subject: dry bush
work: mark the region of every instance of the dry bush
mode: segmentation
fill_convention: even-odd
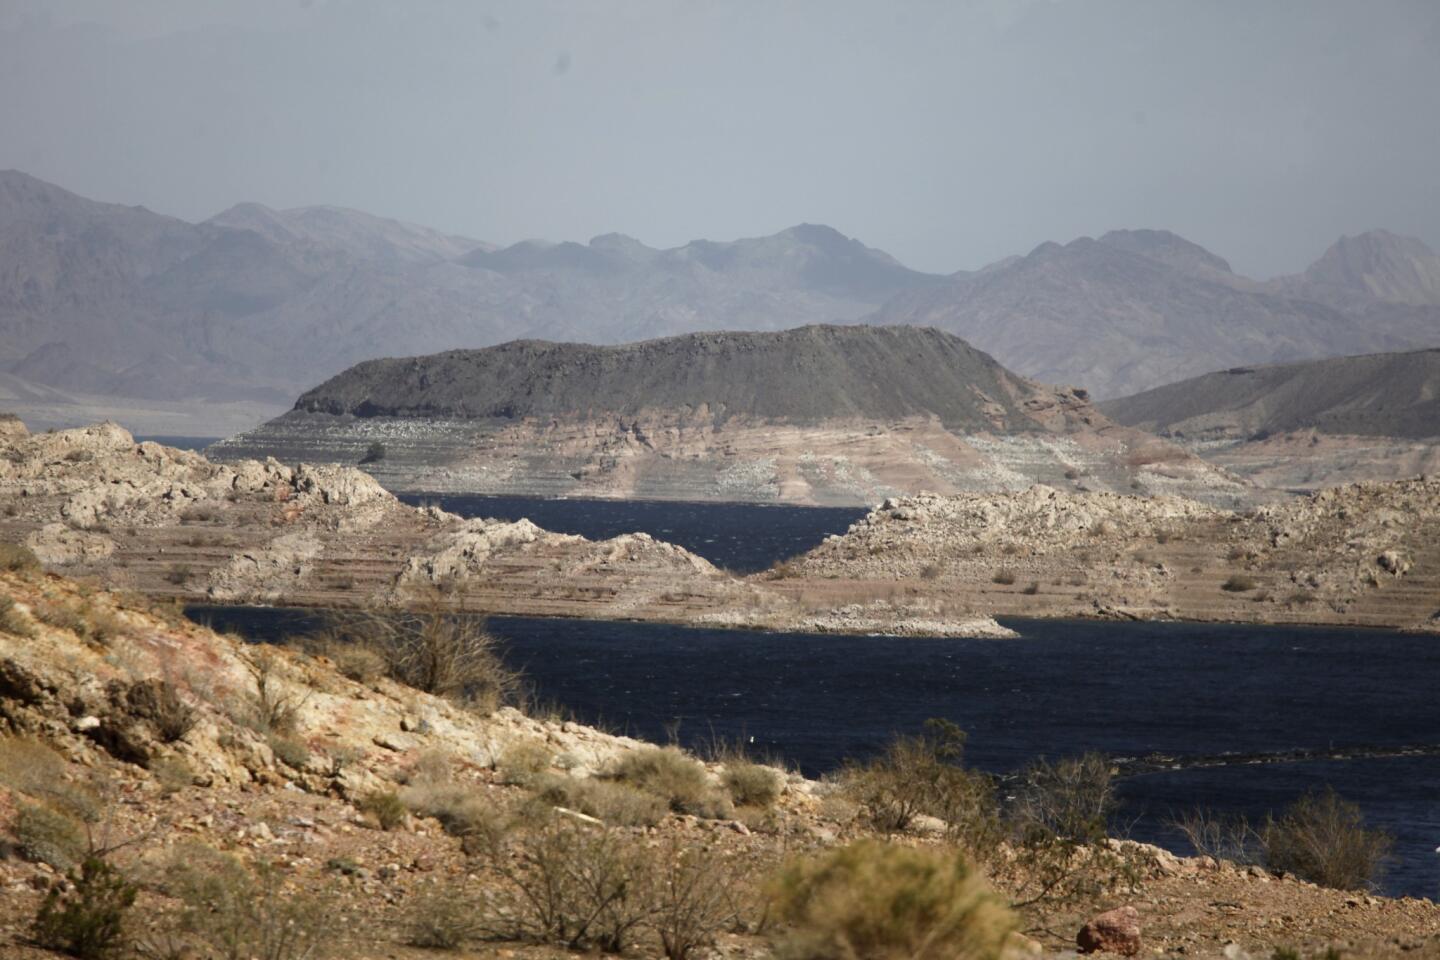
[[[170,796],[193,784],[195,779],[194,770],[183,758],[177,756],[158,759],[150,764],[149,769],[159,787],[166,796]]]
[[[906,830],[918,815],[939,816],[956,835],[968,834],[967,845],[980,845],[994,818],[994,790],[989,778],[961,767],[966,736],[955,724],[944,720],[930,720],[920,735],[895,738],[878,756],[864,764],[850,763],[840,774],[840,793],[859,807],[862,814],[873,828],[887,834]]]
[[[202,523],[213,522],[221,519],[221,513],[216,507],[208,506],[194,505],[183,510],[180,514],[181,523]]]
[[[777,955],[788,960],[831,960],[862,957],[871,960],[989,960],[1000,956],[1006,940],[1017,925],[1013,915],[959,852],[913,848],[865,840],[811,858],[791,862],[778,873],[771,886],[775,911],[784,924],[776,943]]]
[[[455,758],[448,751],[441,749],[431,749],[423,752],[397,774],[397,779],[403,784],[413,786],[444,784],[450,781]]]
[[[310,960],[325,953],[333,939],[332,912],[323,900],[285,889],[281,875],[269,864],[259,863],[253,872],[231,857],[214,852],[177,865],[167,882],[171,892],[185,903],[182,928],[205,943],[211,955],[226,960]]]
[[[174,586],[183,586],[190,582],[194,575],[193,569],[190,565],[182,563],[173,563],[167,567],[162,579]]]
[[[672,811],[714,819],[727,817],[732,813],[728,799],[713,786],[703,765],[676,747],[648,747],[626,752],[610,769],[606,775],[664,799]]]
[[[456,784],[428,784],[408,787],[400,793],[399,798],[410,812],[418,816],[437,820],[446,833],[460,838],[492,833],[503,833],[503,814],[481,793],[472,788]]]
[[[940,579],[944,569],[940,563],[932,561],[925,564],[920,571],[920,578],[931,581]]]
[[[673,840],[662,853],[654,873],[655,885],[650,917],[647,924],[655,933],[667,960],[688,960],[700,950],[712,946],[718,933],[738,925],[742,911],[741,889],[745,884],[744,872],[731,860],[711,851],[681,846],[679,841]]]
[[[537,800],[549,805],[576,811],[601,820],[610,825],[622,827],[651,827],[661,822],[670,808],[664,799],[624,783],[590,778],[580,779],[561,774],[550,774],[539,778],[530,785]]]
[[[1198,855],[1245,864],[1257,862],[1259,855],[1258,842],[1260,837],[1245,817],[1224,818],[1202,808],[1196,808],[1171,819],[1170,825],[1183,834]]]
[[[244,713],[236,719],[260,733],[277,737],[288,737],[296,732],[300,713],[309,697],[309,693],[299,694],[285,688],[279,676],[281,657],[271,649],[256,649],[245,665],[255,684],[255,689],[249,696]]]
[[[1053,763],[1042,758],[1031,764],[1023,771],[1009,815],[1011,819],[1027,826],[1037,826],[1057,835],[1082,842],[1099,842],[1108,836],[1107,822],[1115,804],[1114,789],[1109,761],[1100,754],[1088,753],[1076,758],[1065,758]]]
[[[82,860],[89,846],[84,827],[75,817],[43,805],[21,802],[18,807],[13,826],[16,846],[22,857],[32,862],[43,863],[60,870],[68,869]]]
[[[992,577],[992,582],[998,585],[1012,585],[1016,582],[1017,578],[1015,573],[1008,569],[1002,569],[995,572]]]
[[[382,831],[391,831],[403,825],[409,811],[399,795],[393,791],[377,790],[366,795],[356,803],[356,807],[361,813],[370,817]]]
[[[7,595],[0,595],[0,631],[15,636],[25,639],[31,639],[37,635],[33,621],[16,604],[13,598]]]
[[[1245,592],[1257,589],[1258,583],[1254,578],[1244,574],[1233,574],[1221,586],[1222,590],[1228,592]]]
[[[496,763],[496,768],[503,783],[514,785],[530,785],[539,777],[553,768],[554,752],[544,741],[532,736],[511,742],[501,754]]]
[[[89,625],[78,603],[67,601],[42,601],[34,607],[34,615],[42,622],[50,626],[73,633],[78,638],[85,641],[89,636]]]
[[[0,543],[0,571],[22,574],[30,574],[38,572],[41,568],[40,562],[34,553],[27,547],[21,544],[5,543]]]
[[[773,806],[779,799],[783,786],[783,780],[779,771],[767,766],[753,762],[739,755],[732,755],[724,760],[725,769],[722,778],[723,785],[737,805],[763,808]]]
[[[578,950],[596,949],[613,953],[623,953],[653,914],[653,898],[648,888],[654,873],[653,857],[642,841],[617,831],[583,824],[553,813],[508,841],[492,836],[487,849],[490,865],[505,880],[500,899],[481,919],[487,934],[509,939],[554,943]]]
[[[87,856],[76,871],[71,872],[66,882],[53,884],[42,903],[32,924],[32,935],[36,943],[47,948],[66,953],[81,960],[101,960],[124,951],[128,943],[126,917],[135,902],[138,891],[118,870],[97,856]]]
[[[1324,792],[1305,796],[1293,804],[1278,818],[1270,817],[1259,831],[1260,843],[1266,865],[1273,870],[1292,874],[1319,885],[1344,890],[1371,888],[1383,868],[1393,846],[1393,838],[1385,831],[1366,828],[1360,807],[1343,799],[1328,787]]]
[[[327,631],[334,647],[350,646],[371,650],[384,661],[388,675],[398,682],[424,692],[460,701],[485,714],[516,700],[520,691],[520,675],[506,666],[496,651],[497,642],[476,619],[447,612],[437,603],[417,613],[361,612],[345,616]]]
[[[421,897],[410,909],[408,942],[414,946],[431,949],[455,950],[484,933],[484,926],[477,920],[474,907],[469,903],[463,891],[458,888],[448,886]]]
[[[1022,589],[1022,594],[1031,596],[1039,594],[1040,589],[1040,585],[1038,581],[1031,581],[1027,586]]]
[[[309,748],[305,741],[296,736],[272,733],[267,736],[266,741],[275,757],[295,770],[302,770],[309,763],[311,756]]]

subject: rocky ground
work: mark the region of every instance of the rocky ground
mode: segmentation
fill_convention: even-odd
[[[1258,486],[1271,489],[1308,492],[1333,486],[1364,481],[1385,481],[1440,473],[1440,441],[1399,437],[1342,435],[1303,430],[1276,434],[1259,439],[1246,440],[1178,442],[1215,465]]]
[[[107,858],[141,886],[131,930],[155,956],[196,956],[195,934],[174,934],[190,877],[220,878],[268,864],[257,902],[302,904],[296,930],[326,921],[327,952],[362,958],[430,956],[411,942],[438,903],[461,903],[478,915],[506,901],[505,865],[456,823],[486,820],[557,794],[553,785],[537,793],[537,782],[582,783],[599,779],[648,745],[569,723],[528,717],[512,709],[469,708],[375,676],[352,679],[328,655],[254,647],[213,633],[165,609],[12,564],[0,577],[6,603],[0,631],[0,956],[40,958],[51,954],[29,942],[29,922],[72,851],[57,832],[37,832],[36,807],[93,820],[92,840],[113,848]],[[1010,956],[1065,953],[1086,919],[1104,910],[1131,907],[1147,955],[1267,957],[1280,946],[1315,956],[1335,944],[1348,956],[1434,956],[1440,939],[1440,909],[1430,902],[1328,890],[1267,872],[1120,844],[1138,867],[1133,881],[1066,904],[1042,905],[1021,912],[1028,937],[1011,942]],[[746,903],[701,956],[769,957],[777,926],[763,922],[763,878],[788,856],[821,850],[862,835],[866,829],[832,786],[773,770],[775,792],[762,807],[720,803],[702,815],[657,811],[646,826],[608,825],[575,811],[550,815],[650,851],[695,852],[733,866],[737,896]],[[565,953],[543,944],[470,938],[461,945],[468,956],[539,957]],[[405,798],[405,810],[384,830],[373,797],[390,792]],[[733,758],[704,766],[706,789],[725,791]],[[919,821],[898,843],[934,847],[936,823]],[[186,929],[206,928],[225,912],[215,905]],[[654,956],[659,946],[637,932],[633,952]],[[279,703],[290,707],[286,724],[261,722]]]
[[[998,615],[1157,618],[1285,623],[1326,623],[1428,629],[1440,627],[1440,479],[1349,484],[1238,514],[1177,497],[1137,497],[1095,492],[1069,493],[1039,485],[1016,495],[919,496],[889,500],[840,535],[772,572],[773,585],[805,605],[832,606],[837,599],[982,610]]]

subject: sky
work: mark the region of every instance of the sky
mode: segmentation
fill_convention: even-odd
[[[1227,258],[1238,271],[1260,277],[1298,271],[1341,235],[1382,227],[1440,246],[1440,2],[1426,0],[469,0],[0,0],[0,168],[17,168],[86,196],[200,220],[242,200],[283,207],[334,203],[503,244],[529,238],[585,240],[614,230],[656,246],[764,235],[801,222],[826,223],[921,270],[971,269],[1044,243],[1134,226],[1170,229]]]

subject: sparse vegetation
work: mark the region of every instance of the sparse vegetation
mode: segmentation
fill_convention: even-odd
[[[56,869],[65,870],[80,862],[88,847],[83,825],[73,816],[39,804],[22,802],[18,806],[13,826],[17,849],[24,858],[33,862],[44,863]]]
[[[709,818],[720,818],[730,815],[729,802],[710,782],[704,767],[696,760],[675,747],[649,747],[627,752],[606,775],[663,799],[673,811]]]
[[[385,446],[382,442],[374,441],[369,444],[364,454],[359,462],[362,465],[370,464],[382,461],[387,457],[387,451]]]
[[[190,847],[188,860],[174,864],[168,886],[187,905],[181,921],[183,930],[205,943],[211,955],[224,960],[310,960],[325,953],[332,935],[332,912],[317,898],[287,890],[276,870],[265,862],[257,865],[253,873],[231,856]]]
[[[474,907],[461,889],[445,888],[424,897],[413,906],[409,922],[410,930],[408,940],[411,945],[430,949],[455,950],[483,933],[483,927],[476,919]]]
[[[770,807],[779,799],[783,783],[780,774],[773,768],[752,762],[738,755],[726,759],[722,783],[735,803],[742,806],[759,807]]]
[[[168,566],[163,576],[165,582],[175,586],[184,586],[192,580],[194,572],[192,567],[184,563],[174,563]]]
[[[1345,890],[1365,889],[1372,885],[1386,862],[1393,844],[1393,837],[1383,831],[1366,828],[1361,808],[1328,789],[1302,797],[1279,816],[1269,818],[1259,831],[1259,841],[1265,863],[1272,870],[1290,873],[1320,885]]]
[[[1247,575],[1233,574],[1221,586],[1222,590],[1228,592],[1247,592],[1256,589],[1258,585],[1257,580]]]
[[[1006,938],[1017,926],[1016,919],[959,852],[913,848],[866,839],[804,860],[793,861],[779,873],[771,885],[776,914],[785,924],[777,939],[777,954],[795,960],[826,960],[863,957],[875,960],[952,960],[988,960],[999,957]]]
[[[31,574],[37,572],[41,569],[41,565],[35,554],[27,547],[23,545],[10,543],[0,543],[0,569],[6,572],[22,574]]]
[[[35,626],[29,617],[22,610],[18,608],[13,598],[7,595],[0,595],[0,631],[15,636],[28,639],[32,638],[36,635]]]
[[[356,804],[358,810],[372,819],[381,830],[390,831],[398,828],[403,825],[409,812],[406,805],[395,791],[388,790],[377,790],[368,794]]]
[[[1022,594],[1031,596],[1039,594],[1040,589],[1040,585],[1038,581],[1031,581],[1028,585],[1021,590]]]
[[[1003,585],[1008,586],[1016,583],[1017,577],[1014,571],[1007,569],[1002,569],[995,572],[992,577],[992,582],[998,585]]]
[[[54,883],[42,902],[33,924],[33,937],[38,944],[84,960],[101,960],[121,952],[127,946],[126,917],[135,902],[138,891],[116,868],[97,856],[89,856],[69,875],[67,884]]]

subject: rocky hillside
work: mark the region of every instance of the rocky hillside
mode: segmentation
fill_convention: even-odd
[[[1037,480],[1126,489],[1138,484],[1232,502],[1249,492],[1233,480],[1155,437],[1112,424],[1090,404],[1084,390],[1047,388],[1011,373],[961,339],[937,330],[911,327],[813,326],[776,333],[697,334],[613,347],[521,341],[483,350],[364,362],[300,397],[292,413],[211,448],[212,455],[352,462],[362,460],[390,489],[813,503],[871,503],[890,494],[922,490],[1020,489]]]
[[[1414,439],[1440,438],[1440,348],[1403,353],[1336,358],[1289,365],[1238,368],[1217,372],[1104,403],[1103,410],[1117,421],[1167,435],[1202,440],[1241,440],[1263,435],[1311,430],[1326,434],[1399,437]]]
[[[1045,382],[1081,384],[1102,398],[1126,395],[1221,368],[1349,354],[1436,346],[1440,341],[1440,307],[1424,299],[1429,254],[1419,242],[1376,243],[1360,274],[1375,281],[1347,283],[1345,296],[1330,296],[1328,278],[1352,275],[1329,265],[1334,251],[1314,267],[1306,282],[1262,283],[1234,274],[1222,258],[1165,231],[1117,231],[1095,239],[1084,237],[1066,244],[1044,243],[1025,257],[1013,258],[977,272],[956,274],[943,285],[899,294],[865,322],[932,325],[958,334],[1020,373]]]
[[[1278,288],[1307,298],[1344,305],[1368,298],[1415,306],[1440,306],[1440,256],[1418,239],[1399,236],[1384,230],[1374,230],[1352,237],[1343,237],[1328,249],[1323,256],[1298,276],[1281,278],[1273,283]]]
[[[1440,479],[1346,485],[1239,514],[1179,498],[1066,493],[1039,487],[1014,495],[919,496],[887,501],[855,525],[777,571],[775,587],[816,604],[847,596],[853,603],[888,597],[935,597],[1006,616],[1091,616],[1268,622],[1318,622],[1440,630]]]

